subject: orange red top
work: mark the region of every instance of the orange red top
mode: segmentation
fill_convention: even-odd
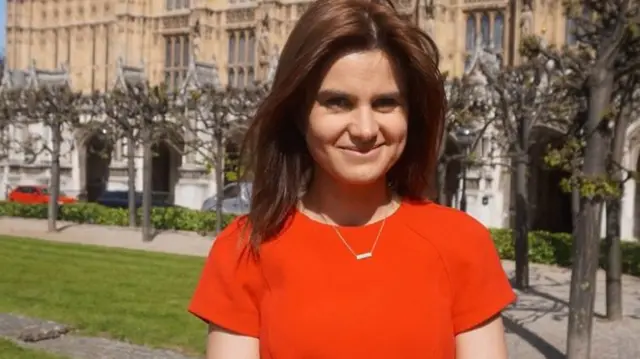
[[[372,258],[357,260],[339,239],[331,226],[319,223],[296,211],[290,223],[277,238],[263,245],[259,259],[254,259],[247,246],[239,242],[240,226],[237,220],[228,226],[214,242],[189,308],[194,315],[234,332],[260,338],[261,359],[297,359],[302,358],[335,359],[418,358],[455,359],[455,336],[489,319],[511,303],[515,298],[487,229],[471,217],[456,210],[431,203],[403,202],[399,209],[388,218]],[[340,231],[356,253],[369,252],[381,223],[374,223],[363,227],[341,227]]]

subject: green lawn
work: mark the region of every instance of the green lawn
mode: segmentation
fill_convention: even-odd
[[[71,324],[87,335],[104,336],[133,343],[184,351],[188,353],[204,353],[205,325],[187,313],[186,308],[204,262],[203,258],[59,243],[30,239],[0,236],[0,312],[16,313]]]
[[[63,357],[45,353],[40,351],[27,349],[22,348],[11,342],[7,340],[0,338],[0,359],[63,359]]]

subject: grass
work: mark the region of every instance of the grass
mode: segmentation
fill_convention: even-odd
[[[63,359],[64,357],[59,356],[42,352],[37,350],[26,349],[19,346],[8,340],[0,338],[0,359]]]
[[[72,325],[85,335],[103,336],[133,343],[182,351],[186,353],[204,353],[205,325],[187,313],[186,309],[204,262],[203,258],[51,242],[33,239],[0,236],[0,312],[14,313],[61,322]]]

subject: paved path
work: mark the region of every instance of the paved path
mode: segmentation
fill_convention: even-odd
[[[20,335],[27,331],[43,327],[50,327],[54,325],[64,326],[64,324],[53,323],[37,319],[0,313],[0,337],[6,338],[23,347],[30,349],[36,349],[76,359],[196,359],[176,352],[166,350],[152,349],[147,347],[101,338],[87,337],[71,334],[63,335],[53,339],[29,342],[19,340]]]
[[[506,311],[504,315],[510,358],[519,359],[555,359],[564,358],[567,325],[570,273],[568,269],[537,265],[531,265],[532,290],[527,293],[519,293],[518,302]],[[5,234],[39,238],[55,241],[90,244],[202,256],[208,253],[211,241],[198,235],[181,232],[162,232],[150,243],[142,243],[139,231],[121,228],[61,223],[62,231],[57,233],[46,233],[46,221],[9,218],[0,218],[0,234]],[[640,359],[640,286],[640,279],[632,277],[623,277],[625,318],[619,323],[610,323],[602,319],[604,311],[604,272],[599,272],[598,276],[596,310],[599,318],[595,318],[592,348],[592,359]],[[63,338],[31,344],[43,349],[64,353],[78,359],[89,358],[81,353],[96,350],[91,358],[118,359],[148,358],[161,359],[182,359],[186,357],[170,352],[150,352],[148,348],[138,347],[105,339],[85,338],[68,335]],[[512,262],[503,262],[508,275],[513,276],[514,267]]]
[[[47,220],[26,219],[11,217],[0,217],[0,235],[8,235],[39,238],[54,241],[73,243],[99,245],[104,246],[169,253],[198,256],[206,256],[211,246],[211,238],[202,236],[192,232],[168,231],[158,232],[151,242],[143,242],[141,230],[114,226],[104,226],[58,221],[58,232],[47,233]]]

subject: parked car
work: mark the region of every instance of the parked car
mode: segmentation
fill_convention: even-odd
[[[9,192],[8,199],[11,202],[26,204],[45,204],[49,202],[50,194],[48,189],[46,186],[32,185],[22,185],[16,187]],[[58,200],[58,205],[73,203],[77,201],[75,198],[68,196],[61,192],[59,193]]]
[[[252,190],[252,183],[248,182],[234,182],[229,184],[228,184],[223,188],[222,209],[223,213],[239,215],[248,213],[250,206]],[[215,195],[208,198],[203,202],[201,209],[203,211],[216,211],[216,206],[217,196]]]
[[[95,203],[108,207],[115,208],[128,208],[129,204],[128,195],[128,190],[122,190],[118,191],[104,191],[97,199]],[[152,207],[169,207],[174,206],[167,199],[167,195],[157,194],[152,194]],[[135,197],[135,204],[136,208],[142,207],[142,192],[136,192]]]

